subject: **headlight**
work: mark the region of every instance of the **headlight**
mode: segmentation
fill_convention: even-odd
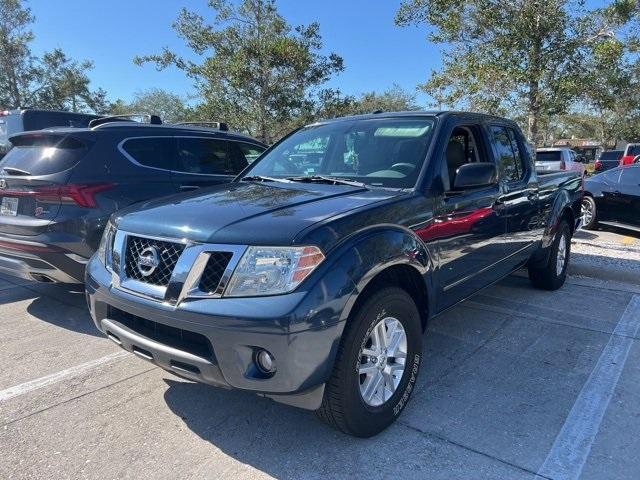
[[[105,267],[111,268],[111,256],[112,252],[115,229],[113,225],[108,221],[102,236],[98,249],[98,257]]]
[[[224,296],[257,296],[287,293],[294,290],[325,258],[320,249],[314,246],[298,247],[258,247],[252,246],[247,249],[232,275]]]

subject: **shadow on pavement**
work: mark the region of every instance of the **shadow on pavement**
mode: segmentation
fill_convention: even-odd
[[[200,384],[164,379],[169,387],[165,393],[165,400],[170,409],[183,420],[188,428],[204,440],[239,461],[276,478],[330,478],[337,473],[358,468],[356,458],[367,457],[373,443],[377,444],[393,432],[389,429],[373,439],[356,439],[333,430],[318,420],[312,412],[282,405],[270,400],[245,392],[223,390]],[[340,468],[339,463],[348,452],[352,459]],[[327,465],[327,459],[332,459],[331,465]]]

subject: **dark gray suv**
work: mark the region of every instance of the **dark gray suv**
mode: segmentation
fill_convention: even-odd
[[[12,148],[0,162],[0,271],[19,277],[47,282],[82,283],[85,264],[98,246],[103,229],[110,215],[121,208],[144,200],[229,182],[268,147],[253,138],[228,131],[225,124],[210,128],[193,125],[165,125],[147,124],[110,118],[93,121],[89,128],[55,128],[19,134],[10,138]]]

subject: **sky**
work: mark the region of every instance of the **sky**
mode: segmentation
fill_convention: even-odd
[[[135,92],[157,87],[185,95],[195,93],[190,79],[176,68],[159,72],[150,64],[140,67],[132,63],[133,56],[159,52],[165,45],[185,56],[193,55],[170,27],[183,6],[210,19],[212,10],[208,8],[206,0],[116,0],[98,1],[76,0],[55,1],[47,0],[28,0],[28,5],[37,19],[32,28],[36,38],[31,47],[36,54],[59,47],[69,56],[77,60],[92,59],[96,67],[89,73],[93,88],[102,87],[107,91],[110,99],[122,98],[129,101]],[[424,82],[432,69],[440,65],[439,47],[428,43],[426,27],[396,27],[394,17],[401,0],[279,0],[277,4],[280,12],[291,25],[309,24],[314,21],[319,22],[325,53],[334,52],[343,57],[346,69],[327,84],[347,94],[358,94],[369,91],[384,91],[395,83],[414,93],[417,84]],[[425,107],[428,100],[425,94],[417,92],[417,102]]]

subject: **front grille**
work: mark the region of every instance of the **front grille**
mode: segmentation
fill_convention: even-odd
[[[223,274],[229,263],[233,255],[231,252],[211,252],[210,257],[204,270],[199,285],[199,289],[204,292],[213,293],[215,292],[219,284]]]
[[[127,241],[125,255],[125,272],[128,277],[139,281],[159,286],[167,286],[179,258],[185,247],[183,244],[133,236],[128,236]],[[154,248],[158,254],[159,264],[149,275],[144,275],[138,265],[138,260],[142,252],[149,248]]]
[[[166,325],[136,316],[110,306],[109,313],[109,317],[138,334],[149,339],[171,347],[181,351],[189,353],[213,362],[215,357],[211,343],[206,336],[198,333]]]

